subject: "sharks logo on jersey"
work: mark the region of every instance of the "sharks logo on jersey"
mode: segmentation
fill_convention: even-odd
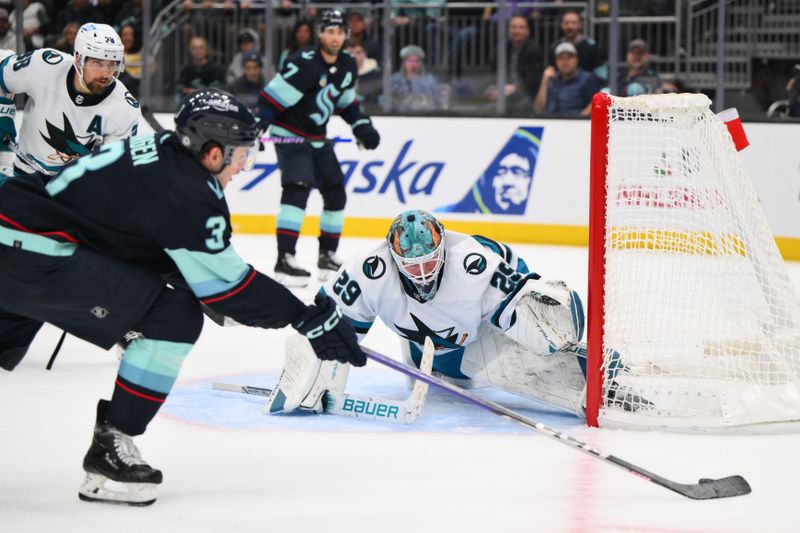
[[[453,349],[460,348],[463,344],[467,337],[467,333],[462,334],[460,340],[458,333],[454,331],[456,327],[450,327],[442,330],[436,331],[427,326],[424,322],[412,313],[409,314],[417,330],[402,327],[396,324],[393,324],[400,336],[412,342],[422,345],[424,344],[425,337],[430,337],[437,350],[442,349]]]
[[[496,214],[523,215],[525,212],[533,180],[534,172],[544,127],[519,127],[494,159],[461,200],[457,203],[436,209],[437,212],[450,212]]]
[[[91,152],[102,144],[102,131],[99,136],[93,133],[86,136],[77,136],[73,127],[66,114],[62,114],[63,120],[63,129],[60,129],[49,121],[45,120],[48,136],[41,132],[42,137],[49,146],[56,150],[56,153],[48,156],[47,159],[53,161],[59,160],[65,163]]]

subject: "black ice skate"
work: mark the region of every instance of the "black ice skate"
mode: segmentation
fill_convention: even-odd
[[[341,260],[336,255],[334,251],[330,250],[320,250],[317,266],[318,266],[318,279],[323,282],[328,280],[329,278],[337,273],[342,264]]]
[[[97,421],[94,429],[92,443],[83,461],[83,467],[87,474],[83,484],[79,490],[79,499],[86,501],[144,506],[152,504],[156,499],[156,490],[163,478],[161,471],[153,468],[142,459],[139,451],[133,442],[132,437],[109,425],[105,420],[105,415],[109,402],[101,399],[98,405]]]
[[[279,253],[274,271],[276,280],[288,287],[303,287],[307,286],[310,280],[310,272],[299,267],[296,261],[294,254],[284,253]]]

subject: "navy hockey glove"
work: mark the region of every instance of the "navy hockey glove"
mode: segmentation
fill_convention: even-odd
[[[332,299],[317,293],[314,306],[309,306],[306,310],[292,325],[300,333],[307,337],[318,358],[322,360],[337,360],[343,363],[350,363],[354,366],[360,367],[366,365],[366,356],[360,349],[355,331],[349,322],[343,315],[340,309]]]
[[[14,102],[10,98],[0,97],[0,151],[12,151],[7,144],[8,140],[16,142],[17,133],[14,120],[16,109]]]
[[[377,148],[380,142],[380,136],[376,129],[372,126],[371,122],[366,122],[353,128],[353,133],[363,147],[369,150]]]

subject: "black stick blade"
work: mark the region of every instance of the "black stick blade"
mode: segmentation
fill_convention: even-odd
[[[697,484],[686,485],[676,483],[669,488],[689,498],[699,500],[722,498],[732,497],[749,494],[752,490],[749,484],[742,476],[737,475],[719,479],[700,479]]]

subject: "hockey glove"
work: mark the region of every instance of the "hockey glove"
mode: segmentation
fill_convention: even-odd
[[[366,365],[366,357],[360,348],[354,329],[333,300],[326,296],[318,294],[315,299],[315,306],[309,306],[306,310],[292,325],[300,333],[306,336],[318,358],[322,360],[337,360],[343,363],[350,363],[354,366],[360,367]]]
[[[4,97],[0,97],[0,151],[12,151],[8,145],[8,140],[16,142],[17,133],[14,120],[16,112],[16,107],[12,99]]]
[[[378,147],[380,142],[380,136],[376,129],[372,126],[371,122],[366,122],[353,128],[353,133],[361,145],[368,150],[372,150]]]

